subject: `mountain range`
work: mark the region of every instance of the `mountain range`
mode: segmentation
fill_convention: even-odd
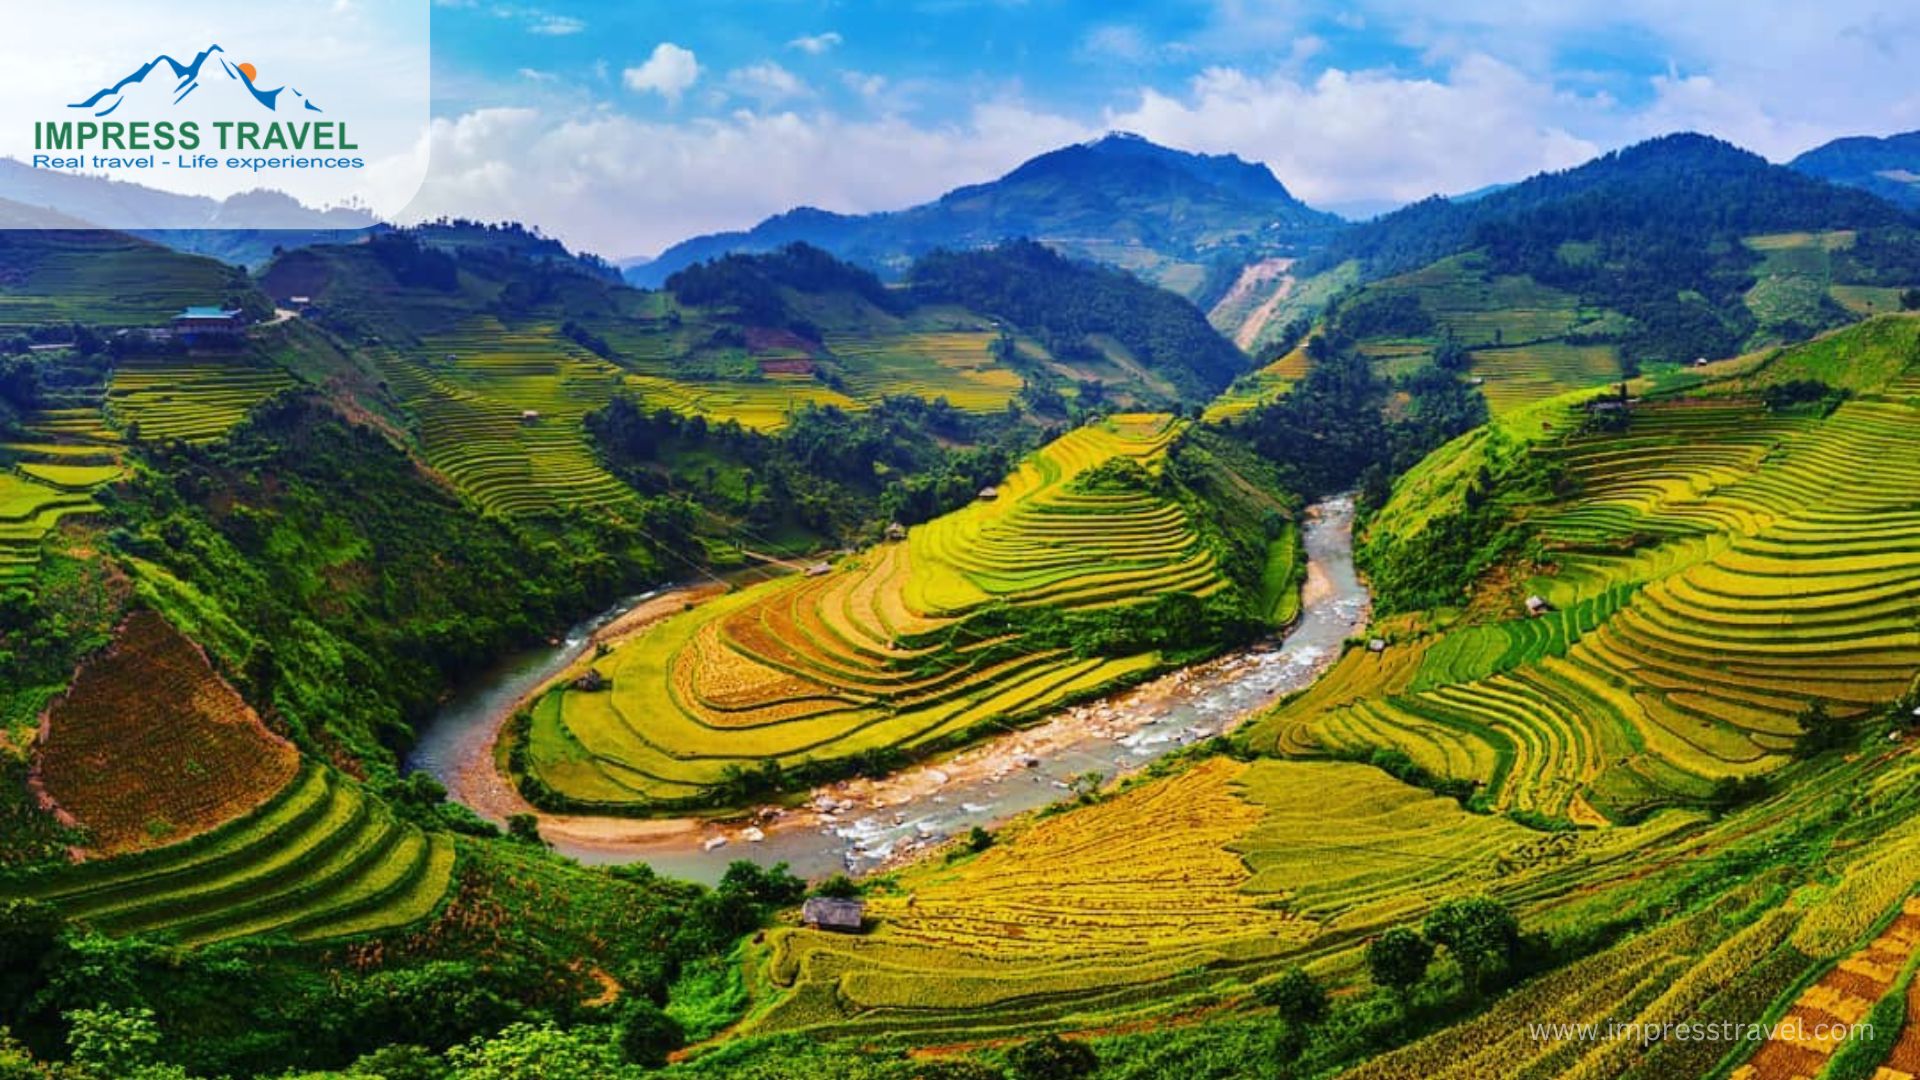
[[[1198,155],[1160,146],[1132,133],[1112,133],[1100,139],[1039,155],[994,181],[959,188],[930,203],[895,212],[849,216],[805,206],[768,219],[749,230],[696,237],[670,247],[651,262],[627,268],[630,282],[656,287],[679,269],[726,253],[770,251],[796,241],[809,243],[889,277],[898,276],[917,257],[934,249],[983,247],[1014,236],[1035,239],[1068,254],[1120,266],[1190,297],[1202,289],[1210,262],[1243,262],[1251,252],[1282,250],[1314,244],[1342,226],[1341,219],[1302,204],[1265,166],[1230,155]]]

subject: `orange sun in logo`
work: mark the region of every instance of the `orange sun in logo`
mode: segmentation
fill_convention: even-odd
[[[252,63],[242,63],[237,66],[238,71],[244,76],[247,82],[251,84],[257,80],[257,68]]]

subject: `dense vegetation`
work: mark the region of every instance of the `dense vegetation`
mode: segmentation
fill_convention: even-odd
[[[516,643],[543,636],[585,610],[663,572],[657,545],[680,551],[692,545],[690,510],[671,499],[648,502],[634,518],[580,513],[547,535],[469,513],[459,500],[421,476],[407,456],[372,428],[347,422],[312,396],[294,394],[259,411],[223,444],[156,448],[132,483],[108,493],[112,548],[130,559],[140,591],[204,640],[225,663],[239,687],[309,750],[386,769],[450,680]]]
[[[930,301],[956,303],[1003,318],[1038,336],[1054,356],[1067,359],[1100,352],[1091,335],[1108,335],[1145,367],[1169,381],[1187,397],[1201,401],[1223,389],[1246,368],[1246,358],[1217,334],[1196,309],[1175,295],[1147,285],[1122,272],[1074,262],[1033,241],[1010,241],[987,251],[931,253],[916,263],[909,279],[915,294]]]
[[[1274,464],[1288,489],[1313,498],[1358,485],[1368,507],[1384,501],[1387,482],[1452,438],[1486,421],[1486,407],[1478,392],[1454,374],[1429,364],[1392,381],[1382,378],[1347,338],[1321,335],[1311,339],[1306,348],[1311,364],[1305,377],[1279,399],[1227,422],[1230,430]],[[1388,397],[1397,393],[1405,396],[1405,404],[1388,410]]]
[[[779,292],[783,288],[814,293],[846,291],[884,309],[897,307],[901,299],[889,292],[872,273],[841,262],[820,249],[798,242],[773,253],[754,256],[728,255],[714,261],[693,265],[670,276],[663,286],[685,305],[723,308],[744,324],[778,325],[792,321]],[[798,330],[812,329],[806,323],[791,327]]]
[[[780,538],[798,529],[805,535],[839,540],[876,539],[887,523],[917,524],[971,501],[980,489],[998,480],[1035,438],[1034,429],[1005,414],[971,415],[942,402],[906,396],[887,398],[869,410],[851,413],[832,407],[803,409],[780,431],[767,435],[731,423],[713,424],[663,408],[648,409],[646,400],[622,395],[584,420],[613,472],[642,493],[685,495],[743,525],[743,536]]]
[[[1543,285],[1571,293],[1586,305],[1618,311],[1632,320],[1627,327],[1590,332],[1586,337],[1618,344],[1630,363],[1658,360],[1677,362],[1736,354],[1758,326],[1744,301],[1762,257],[1739,243],[1742,236],[1810,230],[1857,229],[1873,244],[1876,231],[1904,225],[1901,211],[1863,192],[1824,183],[1705,136],[1675,135],[1630,147],[1568,171],[1540,176],[1472,201],[1430,199],[1340,234],[1312,266],[1329,270],[1349,259],[1360,260],[1375,278],[1411,271],[1464,250],[1483,251],[1495,275],[1525,275]],[[1920,257],[1905,247],[1897,272],[1905,281],[1920,278]],[[1785,327],[1790,336],[1805,337],[1825,323]]]

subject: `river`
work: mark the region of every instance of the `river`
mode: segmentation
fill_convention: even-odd
[[[723,822],[689,817],[655,822],[543,814],[542,833],[557,850],[589,863],[645,861],[668,876],[712,883],[736,859],[785,864],[808,878],[839,871],[858,874],[891,864],[977,826],[987,827],[1070,796],[1074,779],[1097,773],[1104,781],[1139,770],[1170,751],[1228,730],[1241,720],[1316,679],[1366,623],[1370,596],[1355,571],[1352,559],[1353,503],[1341,496],[1310,507],[1302,536],[1309,561],[1300,617],[1279,642],[1262,643],[1168,674],[1121,694],[1069,709],[1036,724],[877,781],[853,780],[816,789],[799,807],[765,807]],[[662,594],[648,592],[576,627],[556,644],[511,656],[449,701],[424,731],[406,767],[426,771],[448,786],[451,795],[495,821],[526,806],[491,766],[491,744],[515,705],[578,659],[606,629]]]

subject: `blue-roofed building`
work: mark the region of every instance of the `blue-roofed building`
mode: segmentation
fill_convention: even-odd
[[[190,345],[210,341],[236,338],[244,332],[245,318],[242,311],[209,306],[191,306],[172,318],[172,330],[176,336]]]

